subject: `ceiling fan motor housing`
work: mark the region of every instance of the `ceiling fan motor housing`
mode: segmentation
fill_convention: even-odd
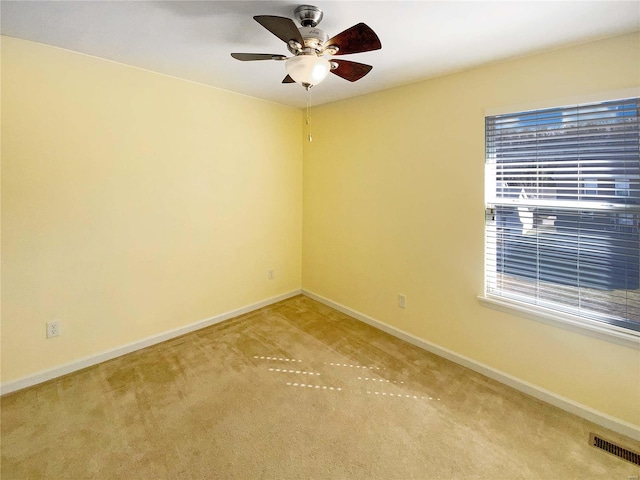
[[[328,40],[328,35],[322,30],[318,28],[309,26],[305,26],[298,28],[304,40],[303,53],[315,53],[321,56],[324,52],[323,44]]]

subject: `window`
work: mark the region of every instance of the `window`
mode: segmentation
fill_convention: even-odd
[[[584,322],[630,332],[640,332],[640,250],[639,237],[640,215],[640,171],[639,98],[500,115],[486,117],[486,201],[485,296],[507,302],[569,315]]]

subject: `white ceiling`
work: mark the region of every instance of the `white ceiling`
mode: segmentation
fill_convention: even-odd
[[[285,44],[252,19],[253,15],[274,15],[292,18],[294,9],[303,2],[316,5],[325,12],[320,27],[332,36],[359,22],[368,24],[381,38],[382,50],[340,57],[375,66],[362,80],[352,83],[333,75],[312,89],[311,100],[314,105],[335,101],[469,68],[482,64],[640,30],[640,1],[308,1],[9,1],[1,0],[1,34],[52,45],[295,107],[306,105],[306,92],[297,84],[280,84],[286,74],[283,61],[241,62],[229,57],[231,52],[288,54]]]

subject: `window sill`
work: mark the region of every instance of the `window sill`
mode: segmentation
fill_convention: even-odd
[[[600,322],[590,320],[567,314],[557,312],[541,307],[533,306],[512,300],[488,296],[477,296],[481,303],[486,306],[501,311],[569,330],[623,346],[640,350],[640,332],[629,331],[612,325],[605,325]]]

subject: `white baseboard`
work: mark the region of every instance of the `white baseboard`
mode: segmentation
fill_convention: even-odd
[[[106,361],[180,336],[195,331],[298,295],[303,294],[343,313],[416,346],[481,374],[517,390],[609,429],[634,439],[640,441],[640,428],[630,423],[606,414],[484,364],[465,356],[424,340],[307,290],[296,290],[205,319],[193,323],[185,326],[156,335],[94,355],[90,356],[0,385],[0,394],[3,395],[41,383]]]
[[[302,293],[307,296],[341,312],[409,343],[481,374],[533,397],[606,428],[636,440],[640,441],[640,428],[626,421],[616,418],[518,378],[460,354],[424,340],[387,324],[309,291],[303,289]]]
[[[70,363],[58,366],[0,385],[0,395],[6,394],[38,384],[115,358],[189,333],[221,322],[229,319],[287,299],[302,293],[300,289],[286,293],[249,305],[202,320],[131,343],[103,352],[76,360]]]

